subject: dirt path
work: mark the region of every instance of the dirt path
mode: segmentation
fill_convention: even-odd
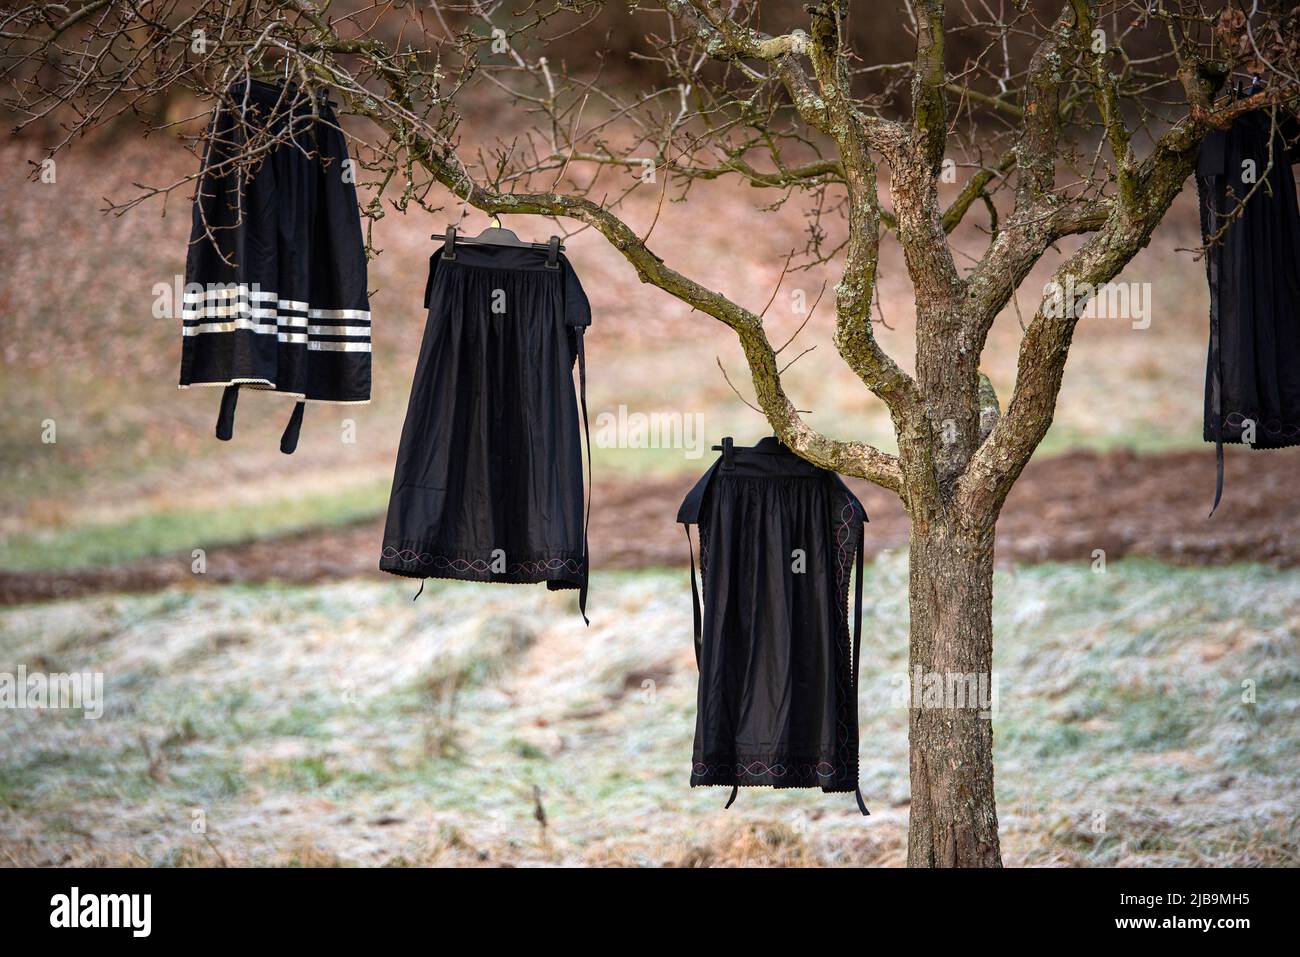
[[[1300,458],[1285,451],[1268,454],[1229,448],[1225,501],[1211,521],[1206,518],[1214,486],[1214,456],[1208,449],[1158,455],[1073,453],[1032,462],[1013,491],[999,524],[997,550],[1000,561],[1091,561],[1093,549],[1103,548],[1109,561],[1128,555],[1149,556],[1181,564],[1222,564],[1252,560],[1280,566],[1300,566],[1300,511],[1292,504]],[[204,583],[279,581],[298,584],[355,576],[381,576],[375,565],[383,522],[376,520],[350,526],[210,550]],[[597,570],[685,564],[685,538],[674,522],[677,506],[692,482],[690,477],[596,484],[590,543]],[[153,558],[115,567],[52,573],[0,573],[0,606],[51,600],[109,591],[150,591],[193,581],[188,554]],[[908,522],[894,495],[864,483],[853,483],[871,518],[867,547],[873,552],[906,545]]]

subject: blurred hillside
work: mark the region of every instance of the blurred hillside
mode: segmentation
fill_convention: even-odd
[[[424,319],[420,304],[433,232],[458,215],[457,203],[445,195],[443,214],[390,213],[374,227],[379,256],[370,264],[376,344],[374,404],[342,410],[312,407],[297,454],[283,457],[276,444],[288,406],[274,395],[250,395],[243,401],[235,442],[218,444],[211,435],[218,396],[199,390],[178,393],[179,321],[155,315],[158,300],[180,283],[190,222],[184,190],[119,216],[102,213],[106,200],[134,195],[134,183],[172,182],[192,171],[194,159],[171,139],[127,141],[113,150],[75,149],[59,162],[55,184],[26,180],[27,143],[11,143],[0,152],[0,309],[5,317],[0,444],[4,533],[123,517],[154,508],[253,505],[284,496],[290,475],[296,501],[316,495],[382,495],[389,475]],[[1199,446],[1207,303],[1203,267],[1179,248],[1194,245],[1196,214],[1190,193],[1120,279],[1149,285],[1150,327],[1119,319],[1085,320],[1079,328],[1057,416],[1044,449],[1128,447],[1143,450]],[[727,433],[749,441],[767,432],[761,418],[741,402],[718,368],[719,360],[742,395],[750,395],[742,357],[729,330],[636,280],[632,269],[598,236],[586,230],[568,240],[597,319],[589,336],[591,414],[663,411],[702,416],[708,444]],[[789,276],[772,299],[787,254],[802,245],[807,224],[797,201],[768,213],[766,193],[725,181],[697,184],[688,203],[664,203],[650,245],[670,263],[758,311],[772,300],[766,319],[775,342],[793,335],[805,317],[796,308],[835,282],[835,264]],[[790,391],[813,424],[832,434],[893,446],[888,418],[834,352],[829,291],[788,354],[816,345],[786,372]],[[886,239],[881,268],[878,337],[905,367],[911,364],[913,310],[909,283],[896,245]],[[598,475],[698,472],[703,466],[680,450],[597,449]],[[1010,309],[992,330],[984,366],[1005,401],[1012,385],[1021,326]],[[657,196],[636,191],[621,212],[639,232],[655,223]],[[952,242],[959,253],[977,254],[986,240],[976,217]],[[544,237],[554,228],[542,219],[519,217],[506,222],[522,235]],[[1025,283],[1021,310],[1032,308],[1054,256]],[[45,420],[57,422],[57,445],[40,442]],[[357,422],[356,444],[341,441],[344,417]],[[487,224],[473,214],[468,229]]]

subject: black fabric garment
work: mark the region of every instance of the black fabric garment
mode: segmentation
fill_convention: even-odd
[[[196,192],[186,270],[180,387],[225,386],[216,432],[220,439],[231,439],[239,388],[273,391],[298,399],[281,442],[282,452],[296,448],[304,401],[360,405],[371,398],[371,346],[366,257],[345,140],[326,94],[301,92],[296,86],[251,82],[232,85],[209,130],[204,174]],[[232,162],[242,151],[266,148],[266,155],[250,166]]]
[[[587,298],[568,260],[560,254],[553,269],[546,251],[502,247],[457,245],[453,260],[442,248],[432,256],[425,301],[429,311],[396,463],[379,568],[398,575],[518,583],[546,581],[551,590],[579,588],[584,608],[588,572],[581,437],[572,378],[575,359],[579,366],[583,412],[585,418],[585,361],[582,335],[592,319]]]
[[[1205,392],[1204,439],[1215,442],[1219,467],[1214,507],[1220,502],[1223,479],[1223,443],[1243,443],[1253,422],[1254,449],[1273,449],[1300,444],[1300,219],[1291,164],[1300,157],[1288,144],[1296,132],[1292,120],[1275,126],[1269,112],[1257,111],[1241,115],[1228,130],[1212,132],[1203,143],[1197,169],[1203,241],[1211,244],[1206,257],[1210,296],[1210,338]]]
[[[703,608],[692,576],[699,683],[691,786],[821,787],[826,792],[858,791],[857,662],[860,643],[861,565],[865,510],[836,474],[811,465],[770,436],[753,447],[726,450],[681,504],[678,523],[699,526]],[[858,602],[852,639],[849,632],[848,583],[855,558],[858,564]]]

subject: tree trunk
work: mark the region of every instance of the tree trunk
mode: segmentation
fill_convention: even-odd
[[[913,867],[1001,867],[994,789],[992,742],[992,620],[993,528],[971,531],[950,518],[932,522],[914,518],[911,530],[909,600],[911,614],[909,668],[910,703],[909,722],[911,797],[908,862]]]

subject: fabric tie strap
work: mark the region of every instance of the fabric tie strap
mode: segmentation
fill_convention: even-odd
[[[870,816],[870,813],[865,804],[861,791],[860,786],[855,787],[855,795],[858,807],[862,816]]]
[[[1215,496],[1211,511],[1207,517],[1212,517],[1221,501],[1224,481],[1224,449],[1221,435],[1216,435],[1216,487]],[[1216,422],[1216,429],[1220,429],[1221,425]]]
[[[589,620],[586,613],[590,568],[588,533],[590,522],[593,478],[590,434],[586,390],[586,372],[584,338],[584,327],[577,327],[577,352],[579,371],[579,392],[586,448],[588,483],[587,502],[583,528],[583,571],[579,594],[579,608],[585,623],[589,627]]]
[[[733,785],[731,793],[724,807],[724,810],[730,808],[736,799],[738,792],[738,785]]]
[[[855,563],[855,593],[853,639],[853,665],[852,686],[854,690],[853,699],[854,727],[858,727],[857,693],[860,669],[864,560],[865,546],[865,524],[860,530]],[[870,816],[859,785],[855,785],[855,796],[862,816]]]
[[[240,387],[236,385],[227,385],[223,391],[215,431],[216,438],[223,441],[230,441],[233,437],[233,425]],[[306,402],[300,400],[296,404],[281,439],[280,447],[281,453],[290,454],[296,451]]]
[[[282,435],[280,446],[280,451],[285,454],[292,454],[296,449],[298,442],[306,402],[299,400],[296,404],[288,423]]]
[[[693,634],[698,666],[699,662],[699,654],[702,641],[702,615],[693,548],[689,524],[683,525],[688,541],[688,550],[690,562],[690,577],[692,597],[693,623]]]
[[[216,438],[223,441],[230,441],[233,436],[233,425],[239,390],[239,385],[227,385],[223,391],[215,432]]]
[[[1219,263],[1220,249],[1210,249],[1207,255],[1207,275],[1210,292],[1210,324],[1209,365],[1210,413],[1213,419],[1213,433],[1216,451],[1216,485],[1214,501],[1208,517],[1212,517],[1221,502],[1224,480],[1223,403],[1222,353],[1220,338],[1220,309],[1219,294],[1220,276]],[[1207,244],[1218,233],[1220,226],[1218,199],[1221,175],[1205,178],[1204,186],[1201,177],[1197,177],[1198,190],[1202,190],[1203,210],[1202,233]],[[1220,156],[1218,174],[1222,173]],[[1224,148],[1220,141],[1218,149]]]
[[[855,689],[859,679],[861,645],[864,558],[865,546],[865,526],[860,532],[856,553],[855,584],[855,602],[853,640],[854,645],[853,682]]]
[[[1212,517],[1221,502],[1224,483],[1224,459],[1222,378],[1221,373],[1222,363],[1217,296],[1212,292],[1211,338],[1210,345],[1210,369],[1211,409],[1216,456],[1216,484],[1214,501],[1208,517]],[[1210,256],[1212,277],[1218,272],[1214,260],[1215,252],[1211,251]],[[1214,287],[1212,279],[1212,291]]]

